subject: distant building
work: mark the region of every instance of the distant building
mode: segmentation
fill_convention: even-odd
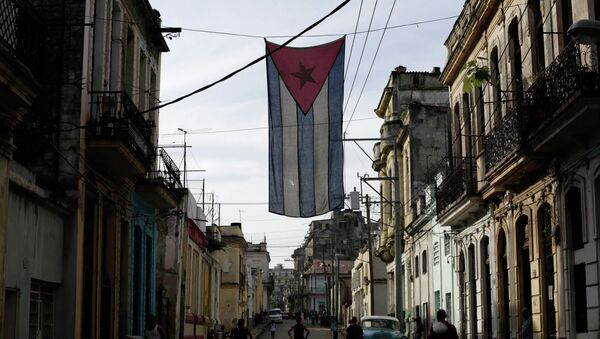
[[[284,268],[282,264],[278,264],[273,268],[269,270],[269,275],[273,284],[273,289],[269,299],[270,301],[269,308],[279,308],[286,312],[290,312],[293,310],[291,298],[290,298],[295,290],[297,283],[294,273],[294,269],[290,269]]]
[[[264,311],[268,310],[268,297],[267,288],[270,288],[271,284],[269,277],[269,270],[270,256],[267,247],[266,237],[261,243],[248,243],[248,247],[246,251],[245,261],[247,272],[249,272],[254,282],[254,291],[250,292],[249,305],[250,321],[256,321]]]

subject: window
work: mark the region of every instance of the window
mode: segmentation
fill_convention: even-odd
[[[560,30],[562,32],[566,32],[573,23],[573,14],[572,9],[571,0],[560,0],[559,3],[560,5],[561,15],[559,20],[561,25]],[[562,37],[561,49],[565,47],[568,43],[569,39],[566,36]]]
[[[475,101],[476,117],[476,121],[475,123],[476,129],[473,134],[475,134],[472,140],[475,140],[476,154],[478,154],[484,151],[483,140],[482,136],[485,132],[485,123],[484,100],[482,87],[476,87],[475,90],[475,95],[474,99]]]
[[[509,58],[511,69],[511,74],[512,78],[509,84],[509,88],[513,91],[513,95],[512,99],[518,104],[522,102],[523,98],[522,68],[521,50],[521,46],[519,38],[519,30],[518,21],[515,17],[510,24],[508,29],[509,43]]]
[[[433,253],[434,257],[433,258],[433,264],[434,266],[439,265],[440,261],[440,247],[439,242],[436,241],[433,246]]]
[[[576,314],[575,321],[576,333],[582,333],[587,332],[588,325],[587,322],[587,304],[586,281],[586,264],[582,263],[574,266],[574,275],[575,313]]]
[[[444,255],[448,256],[449,255],[451,254],[451,239],[450,234],[444,233]]]
[[[415,258],[414,268],[414,272],[415,278],[419,276],[419,258],[417,255]]]
[[[425,274],[427,273],[428,262],[427,261],[427,252],[425,249],[422,253],[422,273]]]
[[[533,70],[534,74],[537,74],[543,70],[545,66],[545,59],[543,26],[543,22],[541,8],[539,0],[529,0],[528,5],[529,9],[530,29],[533,34],[529,34],[533,40],[531,52],[532,54]]]
[[[566,229],[571,231],[571,239],[570,244],[574,250],[583,248],[584,244],[584,235],[582,217],[581,194],[580,188],[576,187],[570,188],[565,197],[565,209]]]
[[[491,80],[490,82],[493,88],[492,91],[492,103],[493,111],[491,115],[493,116],[494,126],[497,126],[499,123],[501,115],[501,82],[500,84],[501,74],[499,60],[498,52],[498,48],[494,47],[490,54],[490,62]]]
[[[595,206],[596,226],[598,236],[600,236],[600,176],[595,179],[594,183],[595,199]]]
[[[52,285],[47,283],[36,281],[31,282],[30,298],[29,339],[50,339],[54,338],[53,334],[54,330],[53,326],[54,314],[53,302],[54,296],[54,289]]]
[[[456,159],[460,158],[462,155],[461,127],[460,108],[459,103],[456,103],[454,109],[454,114],[452,123],[453,127],[453,138],[452,142],[454,157]]]
[[[463,113],[463,118],[462,120],[464,124],[464,132],[462,137],[464,138],[464,146],[465,148],[463,153],[464,157],[471,157],[472,152],[471,137],[472,133],[471,114],[472,109],[471,108],[471,99],[469,93],[463,93],[462,101]]]
[[[438,290],[434,292],[434,302],[435,310],[437,310],[441,309],[441,294],[439,290]]]
[[[452,297],[451,293],[446,293],[445,296],[445,305],[446,303],[445,309],[447,316],[447,320],[450,322],[452,322],[451,314],[452,310]]]

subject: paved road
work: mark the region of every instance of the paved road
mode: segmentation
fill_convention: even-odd
[[[332,334],[329,328],[313,326],[309,325],[306,325],[310,332],[309,339],[332,339]],[[289,339],[288,332],[291,327],[295,324],[295,320],[284,320],[283,323],[277,324],[277,330],[275,334],[275,339]],[[268,326],[267,329],[260,339],[271,339],[271,335]],[[293,337],[293,331],[292,334]]]

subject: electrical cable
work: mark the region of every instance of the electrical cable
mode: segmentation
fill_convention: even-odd
[[[369,37],[370,30],[372,25],[378,2],[378,0],[375,0],[375,2],[372,14],[370,20],[366,37],[365,38],[357,66],[349,92],[347,97],[346,104],[345,103],[342,115],[343,114],[345,113],[355,84],[357,76],[359,72],[362,61],[366,47]]]
[[[344,131],[345,134],[350,124],[355,113],[367,83],[372,70],[383,40],[386,32],[386,29],[388,25],[392,15],[396,2],[396,0],[394,0],[389,14],[386,22],[386,26],[383,31],[378,44],[372,61],[360,92],[352,113]]]
[[[344,76],[344,80],[346,79],[347,73],[352,59],[352,55],[356,38],[356,34],[360,20],[363,4],[363,0],[361,0],[358,14],[354,31],[354,33],[352,36],[352,40],[347,64],[345,70]]]

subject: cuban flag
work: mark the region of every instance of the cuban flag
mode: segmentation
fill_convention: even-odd
[[[285,47],[275,51],[280,46],[266,40],[266,51],[271,54],[267,58],[268,95],[269,99],[269,212],[294,217],[310,217],[343,207],[344,200],[343,175],[342,119],[344,83],[344,57],[345,37],[326,44],[303,48]]]

